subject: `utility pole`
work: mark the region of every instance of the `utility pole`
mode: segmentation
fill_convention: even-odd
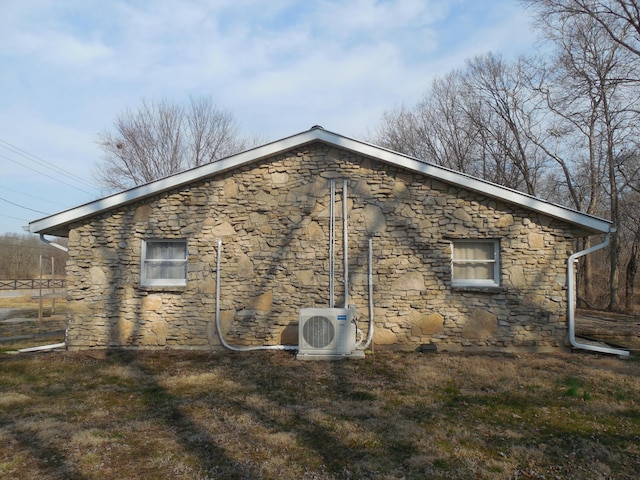
[[[55,313],[55,304],[56,300],[55,293],[55,261],[53,255],[51,258],[51,278],[52,298],[52,302],[51,315],[53,316]]]
[[[43,301],[42,292],[43,270],[43,262],[42,255],[40,255],[39,258],[39,307],[38,320],[40,323],[43,319]]]

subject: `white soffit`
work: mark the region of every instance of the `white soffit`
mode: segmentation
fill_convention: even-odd
[[[167,177],[34,221],[29,224],[29,232],[58,235],[66,231],[69,224],[114,208],[237,168],[246,164],[318,141],[355,152],[367,157],[432,177],[443,182],[481,193],[490,197],[550,216],[576,225],[594,233],[605,233],[611,231],[611,222],[533,197],[529,195],[432,164],[428,163],[379,147],[330,132],[319,127],[315,127],[307,131],[198,167]]]

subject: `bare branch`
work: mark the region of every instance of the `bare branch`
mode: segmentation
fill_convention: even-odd
[[[187,107],[165,101],[157,102],[143,101],[137,111],[126,110],[117,117],[114,124],[115,132],[104,132],[99,135],[99,141],[104,153],[104,163],[97,168],[96,175],[99,182],[110,190],[122,190],[160,178],[228,156],[245,148],[245,142],[238,138],[236,125],[231,114],[217,107],[210,97],[190,98]]]

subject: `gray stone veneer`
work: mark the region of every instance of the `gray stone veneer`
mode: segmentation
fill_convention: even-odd
[[[375,348],[413,349],[424,343],[435,342],[442,349],[551,349],[563,346],[566,329],[566,261],[571,250],[573,234],[571,225],[345,151],[318,143],[246,166],[72,225],[69,236],[68,291],[70,310],[68,341],[70,349],[120,347],[221,349],[214,324],[217,239],[222,239],[220,318],[226,340],[234,345],[297,344],[298,311],[306,307],[328,307],[329,298],[329,179],[336,179],[336,306],[343,306],[342,232],[342,180],[348,180],[348,210],[350,302],[357,307],[359,327],[366,336],[368,316],[367,275],[367,238],[373,237],[374,276]],[[451,285],[451,239],[500,239],[501,288],[490,290],[454,289]],[[141,240],[184,237],[188,242],[188,279],[186,287],[169,289],[140,287]]]

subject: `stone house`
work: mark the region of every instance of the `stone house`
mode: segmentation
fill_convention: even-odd
[[[148,348],[222,349],[220,334],[233,346],[297,344],[299,311],[307,307],[327,307],[336,290],[335,304],[355,305],[357,326],[366,336],[369,318],[374,320],[374,348],[412,349],[431,342],[446,350],[552,350],[566,346],[568,301],[567,263],[577,237],[607,234],[612,230],[610,222],[316,127],[302,133],[29,223],[31,233],[68,238],[69,257],[67,262],[69,317],[67,348]],[[369,278],[374,296],[369,300]]]

